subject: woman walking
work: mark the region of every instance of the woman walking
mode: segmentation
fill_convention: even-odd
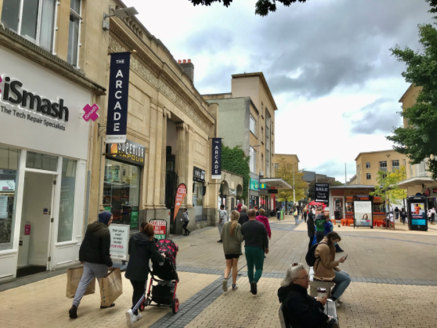
[[[241,244],[243,240],[243,236],[241,232],[241,226],[238,222],[240,215],[239,211],[233,210],[231,213],[231,221],[225,223],[221,232],[221,239],[223,243],[223,248],[226,261],[226,267],[224,273],[224,278],[222,287],[224,292],[228,290],[227,283],[232,270],[232,291],[237,289],[236,283],[238,270],[238,262],[239,258],[242,253],[241,248]]]
[[[141,318],[137,308],[134,312],[133,309],[137,303],[143,296],[145,289],[149,271],[149,260],[152,259],[152,261],[165,263],[163,256],[159,253],[154,240],[154,231],[153,227],[150,223],[142,222],[140,226],[140,231],[132,236],[129,241],[129,245],[128,252],[130,256],[125,275],[131,282],[133,289],[132,304],[132,308],[127,311],[126,315],[129,326]]]

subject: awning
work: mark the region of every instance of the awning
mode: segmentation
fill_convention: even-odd
[[[265,190],[266,189],[279,189],[277,190],[284,189],[293,189],[293,187],[281,178],[261,178],[260,181],[261,184],[265,184],[266,186]]]
[[[399,186],[403,188],[411,187],[412,186],[419,185],[427,183],[434,183],[437,181],[435,180],[434,180],[430,177],[423,176],[421,177],[415,177],[408,179],[402,181],[398,183]]]

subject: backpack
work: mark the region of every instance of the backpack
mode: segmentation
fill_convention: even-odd
[[[327,244],[324,242],[319,242],[321,243],[316,243],[314,244],[309,248],[307,253],[305,257],[306,262],[309,267],[314,266],[316,259],[317,259],[315,255],[315,251],[318,245],[322,243],[323,244]]]

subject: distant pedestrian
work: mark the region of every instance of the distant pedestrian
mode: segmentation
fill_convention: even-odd
[[[307,232],[309,239],[308,249],[310,248],[313,242],[315,235],[315,230],[314,219],[315,215],[313,211],[313,208],[311,207],[308,214],[307,225]]]
[[[227,291],[228,288],[227,283],[232,270],[232,291],[237,289],[236,283],[238,271],[238,260],[242,253],[241,248],[241,244],[243,240],[243,236],[241,232],[241,225],[237,222],[240,216],[239,212],[235,210],[231,212],[231,221],[224,224],[223,228],[221,232],[221,239],[223,242],[223,247],[226,263],[226,267],[224,273],[224,278],[222,286],[223,291]]]
[[[129,260],[126,271],[125,277],[130,280],[133,288],[132,303],[132,307],[127,311],[126,316],[128,321],[132,324],[142,318],[138,310],[133,311],[133,309],[137,303],[143,296],[146,286],[149,270],[149,260],[162,264],[164,263],[163,255],[160,254],[154,240],[154,230],[152,224],[146,222],[142,222],[139,231],[130,237],[128,246]]]
[[[265,210],[261,208],[260,210],[259,208],[259,215],[256,216],[256,220],[264,224],[265,227],[268,235],[269,239],[271,239],[271,230],[268,218],[265,215]]]
[[[388,229],[392,227],[393,227],[394,230],[394,220],[393,211],[392,213],[391,211],[387,213],[386,220],[386,228]]]
[[[264,259],[264,254],[268,254],[268,242],[267,232],[263,224],[257,221],[256,220],[256,213],[254,209],[250,209],[248,213],[249,221],[242,225],[241,231],[244,237],[245,245],[245,253],[248,271],[248,277],[250,284],[251,293],[255,295],[257,294],[257,284],[262,274]],[[255,275],[254,272],[254,266],[255,268]]]
[[[218,229],[219,231],[219,236],[221,236],[223,227],[224,225],[228,220],[228,214],[223,204],[220,206],[219,217]],[[221,243],[222,241],[221,237],[217,242]]]
[[[307,221],[308,211],[308,206],[307,204],[304,208],[303,213],[303,218],[305,222]]]
[[[295,221],[295,225],[297,225],[299,221],[299,212],[297,207],[296,207],[293,212],[293,214]]]
[[[405,209],[406,208],[402,208],[400,214],[400,216],[402,224],[405,224],[407,220],[407,213]]]
[[[242,204],[240,201],[237,206],[237,211],[240,213],[241,212]]]
[[[326,206],[322,213],[320,208],[319,214],[317,215],[315,219],[315,223],[316,237],[317,243],[321,241],[323,239],[324,235],[324,225],[326,221],[326,216],[330,217],[329,216],[329,208],[327,207]]]
[[[277,208],[277,210],[276,215],[278,220],[280,220],[281,213],[281,209],[279,208]]]
[[[246,222],[248,221],[247,208],[247,206],[243,205],[241,208],[240,216],[239,221],[238,221],[241,226]]]
[[[183,225],[182,227],[184,231],[184,235],[187,236],[191,233],[190,232],[187,228],[187,227],[189,223],[188,209],[186,208],[185,207],[183,211],[182,218],[180,219],[183,223]]]
[[[395,220],[399,219],[400,212],[398,207],[395,207],[394,211],[395,215]]]
[[[85,235],[79,250],[79,261],[83,263],[83,273],[75,294],[72,306],[69,311],[69,317],[73,319],[77,318],[77,310],[81,300],[90,282],[95,278],[102,278],[106,276],[108,270],[112,269],[113,264],[111,259],[109,250],[110,246],[110,233],[108,227],[111,224],[113,217],[111,212],[105,211],[98,214],[98,221],[92,223],[88,225]],[[99,306],[102,308],[111,307],[115,305],[113,303],[109,306]]]

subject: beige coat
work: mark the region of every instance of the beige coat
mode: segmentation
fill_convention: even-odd
[[[333,244],[331,248],[327,243],[328,241],[326,237],[324,237],[317,247],[315,251],[315,255],[316,259],[314,266],[314,278],[318,280],[333,280],[335,276],[335,271],[339,271],[338,266],[340,261],[335,260],[335,256],[336,252]]]

